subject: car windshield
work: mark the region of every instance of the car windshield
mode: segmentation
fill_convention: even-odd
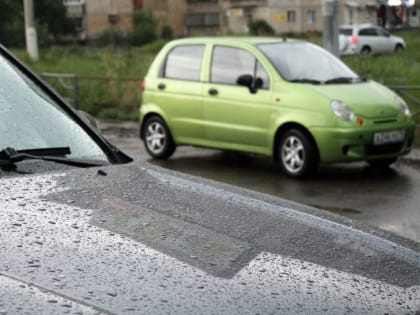
[[[87,158],[104,160],[108,160],[105,154],[77,123],[70,118],[46,93],[17,68],[1,55],[0,57],[0,150],[10,147],[16,150],[26,150],[42,148],[69,147],[71,152],[67,157],[72,158]]]
[[[275,67],[280,75],[287,81],[310,83],[322,83],[340,78],[347,78],[349,84],[359,79],[358,76],[336,57],[320,47],[310,43],[300,42],[282,42],[276,43],[262,44],[258,45],[259,49],[264,53]]]

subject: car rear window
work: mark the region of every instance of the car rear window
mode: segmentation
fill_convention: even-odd
[[[339,30],[339,34],[349,36],[353,35],[352,34],[352,29],[350,28],[343,28]]]

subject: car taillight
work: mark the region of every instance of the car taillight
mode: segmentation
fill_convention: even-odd
[[[357,43],[357,36],[353,35],[352,37],[351,35],[351,41],[350,39],[351,44],[356,45]]]
[[[146,88],[146,80],[142,80],[141,85],[141,91],[144,92]]]

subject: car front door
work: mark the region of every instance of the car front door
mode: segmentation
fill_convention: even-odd
[[[273,110],[271,99],[270,82],[269,76],[263,66],[252,53],[240,48],[216,45],[213,48],[209,74],[209,82],[203,84],[203,103],[206,135],[210,145],[234,150],[247,151],[259,153],[268,153],[269,139],[268,133],[270,122],[270,116]],[[253,91],[247,87],[239,85],[236,80],[242,75],[248,75],[261,84],[260,88]]]
[[[385,30],[381,28],[377,28],[378,38],[378,45],[380,48],[382,53],[383,52],[393,52],[395,47],[394,48],[394,44],[390,37],[390,34]]]

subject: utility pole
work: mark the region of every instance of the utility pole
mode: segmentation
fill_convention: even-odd
[[[340,55],[339,54],[339,43],[338,20],[338,0],[323,0],[322,12],[323,16],[323,47],[330,52],[336,56]]]
[[[25,29],[26,48],[29,56],[33,61],[37,61],[39,57],[38,50],[37,34],[34,21],[34,13],[33,0],[23,0],[24,7]]]

